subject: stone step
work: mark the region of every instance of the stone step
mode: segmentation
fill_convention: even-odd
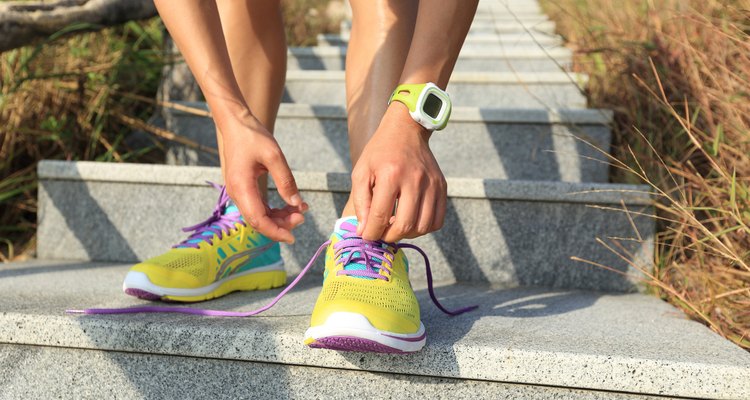
[[[611,399],[658,399],[651,396],[577,389],[548,387],[468,379],[443,378],[405,374],[387,374],[356,370],[339,369],[333,373],[327,368],[226,359],[191,357],[27,345],[0,344],[0,368],[11,373],[5,376],[7,384],[3,386],[3,399],[36,398],[91,399],[125,398],[130,399],[179,399],[190,393],[190,398],[285,399],[350,399],[352,395],[347,388],[356,386],[356,393],[359,398],[374,399],[387,399],[393,392],[408,398],[439,398],[449,389],[452,398],[467,398],[479,395],[491,398],[507,398],[526,400],[572,398],[588,400]]]
[[[490,33],[515,32],[516,30],[510,28],[521,28],[520,31],[526,31],[524,28],[551,33],[555,32],[555,26],[554,21],[549,20],[547,16],[538,14],[514,15],[507,14],[484,18],[475,18],[470,27],[469,34],[476,34],[484,32]],[[350,32],[351,26],[351,21],[343,21],[341,27],[341,32]]]
[[[555,22],[550,20],[546,15],[534,13],[507,13],[493,15],[481,14],[475,17],[470,27],[469,34],[474,34],[484,32],[500,33],[533,30],[552,34],[556,32],[556,27]]]
[[[505,20],[510,19],[514,16],[522,17],[527,16],[547,16],[537,7],[512,7],[508,8],[502,5],[498,7],[478,7],[475,16],[474,20],[484,21],[485,20]]]
[[[474,15],[473,24],[484,24],[496,22],[514,21],[535,22],[549,20],[548,16],[542,13],[531,11],[512,11],[504,10],[506,11],[492,14],[484,11],[480,11]]]
[[[477,34],[496,33],[507,33],[533,31],[551,33],[555,33],[555,25],[554,21],[550,21],[546,16],[536,16],[524,18],[517,17],[507,14],[504,16],[494,16],[493,20],[474,21],[470,27],[468,34],[469,36]],[[340,33],[349,33],[351,30],[352,23],[349,19],[341,22]]]
[[[502,1],[490,1],[484,0],[479,2],[476,13],[476,15],[502,15],[508,13],[538,13],[542,15],[543,11],[537,2],[532,0]]]
[[[611,112],[600,110],[562,110],[558,111],[466,108],[456,107],[453,112],[448,128],[431,136],[430,146],[446,176],[501,179],[582,182],[607,182],[609,169],[605,154],[609,154]],[[312,106],[304,104],[285,103],[281,105],[276,124],[276,137],[291,167],[296,170],[330,172],[347,172],[352,170],[348,147],[346,112],[344,106]],[[166,107],[163,111],[168,130],[211,148],[216,148],[215,126],[211,118]],[[175,144],[170,146],[168,158],[169,164],[186,165],[219,165],[218,155]],[[206,103],[180,103],[181,106],[206,113]]]
[[[472,35],[467,37],[462,48],[464,50],[483,51],[489,54],[496,54],[499,52],[510,49],[557,48],[562,46],[562,41],[558,36],[541,33],[535,33],[524,32],[518,33]],[[319,46],[334,46],[347,45],[350,36],[347,32],[343,34],[318,34],[317,41]]]
[[[0,344],[0,366],[4,371],[1,397],[45,398],[86,396],[100,398],[136,396],[166,398],[178,388],[196,398],[207,396],[255,398],[254,392],[284,398],[352,398],[351,387],[357,387],[357,398],[384,398],[398,392],[400,397],[443,398],[439,393],[448,393],[453,398],[624,398],[639,395],[724,399],[750,398],[750,355],[659,299],[641,294],[617,295],[532,288],[494,289],[484,286],[459,284],[437,285],[437,296],[449,307],[480,304],[476,311],[449,319],[431,304],[423,284],[415,286],[428,336],[426,348],[414,355],[404,356],[312,350],[301,343],[321,282],[322,260],[278,305],[258,317],[244,319],[214,318],[172,314],[97,315],[73,316],[63,314],[64,309],[92,307],[124,307],[149,304],[122,294],[120,286],[128,265],[39,261],[6,265],[0,271]],[[228,310],[251,310],[263,305],[280,291],[240,292],[215,301],[189,306]]]
[[[476,13],[471,25],[482,25],[501,22],[518,22],[529,23],[548,21],[549,17],[545,14],[536,12],[522,11],[515,12],[511,10],[503,13],[489,14],[484,12]]]
[[[465,49],[459,56],[454,71],[475,71],[498,72],[522,71],[527,73],[532,72],[551,72],[571,69],[572,61],[572,54],[569,49],[559,48],[550,49],[513,47],[501,51],[489,53],[483,50],[477,50]],[[323,46],[321,47],[298,47],[289,49],[287,66],[289,70],[344,70],[347,46]]]
[[[653,255],[654,222],[650,197],[643,186],[493,180],[489,179],[448,178],[448,213],[443,230],[412,241],[429,253],[436,279],[486,283],[510,286],[526,285],[611,291],[631,291],[636,289],[637,274],[623,260],[596,241],[598,237],[608,243],[618,242],[633,256],[635,265],[650,265]],[[39,258],[120,261],[136,261],[160,254],[186,237],[179,228],[204,220],[213,208],[217,192],[206,185],[205,181],[222,182],[219,168],[110,163],[43,161],[38,164],[39,185],[38,252]],[[349,174],[295,171],[295,179],[304,199],[311,205],[305,223],[295,230],[298,239],[294,246],[281,246],[288,271],[298,271],[330,233],[346,202],[350,186]],[[624,275],[572,260],[574,255],[629,273]],[[412,256],[410,264],[417,280],[422,279],[424,267],[421,258]],[[282,204],[273,190],[270,194],[271,204]]]
[[[585,75],[562,72],[533,73],[515,72],[454,72],[447,88],[455,106],[469,107],[514,108],[586,108],[586,99],[579,87],[585,85]],[[292,70],[287,72],[283,102],[323,105],[345,105],[344,71],[328,71]]]
[[[533,10],[510,10],[504,9],[486,10],[478,9],[473,20],[473,24],[483,24],[495,22],[512,22],[521,21],[525,22],[532,21],[548,20],[549,19],[547,15]]]

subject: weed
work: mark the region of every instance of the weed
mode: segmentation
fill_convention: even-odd
[[[75,24],[51,36],[42,43],[5,52],[0,57],[0,179],[0,249],[0,258],[7,260],[27,251],[36,226],[36,162],[42,159],[117,161],[152,161],[159,160],[158,141],[146,148],[129,148],[124,140],[133,126],[115,117],[119,112],[145,121],[153,111],[152,105],[125,97],[120,94],[122,90],[153,97],[159,82],[161,66],[162,27],[158,18],[145,22],[130,22],[118,27],[96,32],[60,37],[90,28],[85,24]]]
[[[629,1],[605,0],[544,0],[543,4],[575,51],[575,70],[591,75],[587,90],[590,106],[615,110],[613,180],[623,182],[650,184],[658,195],[657,210],[658,220],[657,253],[653,269],[638,266],[648,277],[648,282],[665,299],[683,309],[691,316],[746,349],[750,349],[750,175],[750,16],[750,1],[689,0]]]

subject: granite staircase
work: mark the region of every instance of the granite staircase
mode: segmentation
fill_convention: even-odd
[[[450,307],[479,303],[479,310],[450,319],[433,307],[426,292],[423,262],[414,254],[411,275],[430,337],[424,351],[406,356],[349,353],[307,349],[301,341],[321,282],[322,261],[276,306],[258,318],[230,319],[165,314],[105,316],[69,316],[65,308],[124,307],[145,303],[121,293],[121,281],[132,262],[161,253],[183,237],[178,228],[205,219],[217,195],[204,181],[222,181],[215,156],[177,145],[170,148],[169,165],[114,164],[47,161],[40,163],[38,259],[0,267],[0,399],[21,398],[471,398],[545,399],[552,398],[750,398],[750,355],[659,299],[642,293],[639,268],[648,268],[654,255],[653,200],[647,187],[607,183],[611,111],[587,109],[581,90],[587,78],[567,71],[572,56],[534,0],[482,0],[448,90],[457,106],[447,130],[434,135],[431,144],[449,182],[449,203],[445,229],[413,241],[430,254],[440,300]],[[350,186],[342,73],[348,36],[346,21],[340,35],[321,35],[317,48],[290,48],[286,91],[275,133],[292,166],[304,199],[312,205],[305,224],[296,231],[298,243],[282,247],[287,269],[293,277],[327,237],[346,200]],[[213,123],[205,117],[171,108],[164,113],[168,129],[203,144],[215,145]],[[246,311],[261,306],[279,292],[275,290],[234,294],[195,307]],[[576,260],[581,258],[606,266],[609,270]],[[205,103],[185,103],[192,108],[205,109]]]

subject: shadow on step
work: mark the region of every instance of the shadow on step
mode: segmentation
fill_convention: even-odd
[[[591,306],[601,295],[597,292],[587,292],[558,289],[522,287],[518,288],[500,289],[461,283],[457,283],[435,288],[438,299],[449,309],[459,308],[471,305],[479,305],[476,310],[454,317],[448,317],[433,306],[426,288],[416,292],[422,306],[425,323],[444,324],[454,321],[461,323],[450,324],[452,328],[470,326],[464,323],[467,319],[472,322],[484,317],[533,318],[546,317],[564,314]],[[457,341],[463,336],[456,336]]]
[[[99,201],[109,204],[116,204],[124,199],[107,199],[106,196],[117,197],[117,192],[97,193],[97,197],[92,195],[87,184],[79,181],[75,182],[61,180],[48,182],[39,190],[40,204],[48,206],[39,210],[39,228],[47,230],[39,235],[47,238],[64,237],[71,232],[85,252],[88,259],[99,260],[119,260],[136,261],[140,259],[130,246],[129,242],[121,233],[106,211],[100,206]],[[47,246],[39,249],[40,257],[44,257],[48,254],[62,254],[66,252],[51,249],[56,245],[52,240],[40,241],[40,245]],[[136,215],[115,215],[114,218],[123,217],[137,224],[140,216]],[[52,224],[43,220],[51,217]],[[66,241],[59,241],[60,245],[65,245]]]
[[[20,268],[0,269],[0,280],[8,278],[12,278],[31,275],[54,273],[62,273],[70,271],[94,269],[113,268],[122,267],[122,264],[112,263],[89,262],[71,261],[56,261],[52,262],[42,262],[40,266],[35,262],[31,262],[28,266]]]
[[[293,333],[299,331],[297,321],[309,319],[309,312],[299,305],[304,304],[306,289],[319,286],[321,277],[315,276],[303,279],[299,286],[274,307],[262,316],[250,318],[221,318],[162,313],[121,315],[83,315],[74,318],[84,335],[86,346],[106,351],[100,354],[115,369],[111,374],[124,377],[129,383],[132,390],[145,396],[149,391],[154,379],[162,379],[166,382],[177,379],[166,372],[166,367],[159,370],[157,376],[144,376],[144,369],[136,363],[128,363],[120,354],[129,352],[181,357],[175,361],[205,358],[224,360],[248,360],[260,362],[281,363],[285,345],[282,338],[289,333],[285,331],[290,324]],[[268,303],[281,289],[239,292],[210,301],[186,304],[178,303],[174,304],[142,301],[120,294],[119,285],[122,274],[115,274],[102,284],[111,295],[100,304],[109,307],[126,307],[150,305],[241,311],[256,309]],[[294,395],[287,368],[279,366],[273,380],[272,388],[275,398],[290,398]],[[219,372],[223,377],[236,375],[237,364],[225,362]],[[215,393],[224,392],[219,381],[206,380],[202,384],[215,386]],[[258,382],[249,384],[257,388],[263,388],[266,383]],[[308,350],[296,339],[293,344],[304,350]],[[168,394],[173,388],[165,388]],[[98,306],[94,302],[88,306]]]
[[[545,329],[558,323],[564,326],[581,317],[574,314],[595,304],[603,293],[526,287],[503,289],[458,283],[435,288],[436,296],[447,309],[455,309],[471,305],[480,305],[476,310],[454,317],[447,316],[433,305],[425,288],[416,292],[421,305],[422,319],[428,333],[427,345],[422,351],[411,355],[394,357],[408,357],[412,363],[435,366],[435,360],[439,359],[439,370],[443,373],[461,375],[461,365],[467,365],[467,344],[474,348],[506,346],[510,343],[537,342],[547,336]],[[388,358],[364,356],[359,353],[342,353],[341,355],[353,364],[363,369],[370,369],[375,364],[388,363]],[[530,319],[542,319],[530,325],[522,321]],[[457,356],[456,348],[463,349],[462,357]]]

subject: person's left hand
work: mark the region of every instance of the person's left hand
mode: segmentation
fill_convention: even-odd
[[[388,108],[376,132],[364,149],[352,173],[352,196],[356,215],[359,223],[358,234],[366,240],[383,240],[387,242],[395,242],[404,238],[414,238],[439,229],[443,226],[446,208],[447,194],[446,181],[428,145],[430,133],[411,118],[405,105],[395,101]]]

